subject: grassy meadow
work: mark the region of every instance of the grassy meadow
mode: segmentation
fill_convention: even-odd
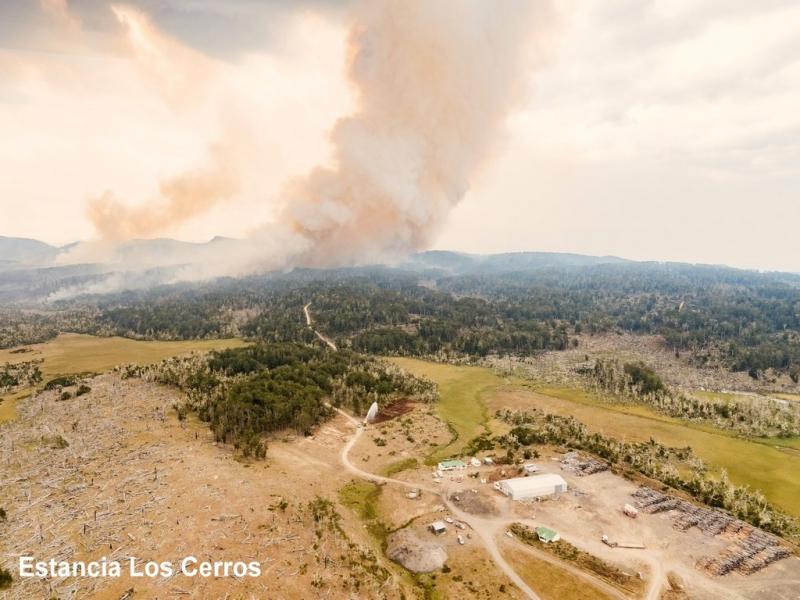
[[[170,357],[189,353],[193,351],[205,351],[235,347],[244,345],[244,341],[237,339],[178,341],[140,341],[117,337],[99,337],[77,334],[62,334],[49,342],[24,346],[32,351],[21,353],[12,353],[12,349],[0,350],[0,364],[17,363],[41,359],[43,362],[40,366],[43,376],[43,383],[57,376],[87,373],[99,373],[108,371],[119,364],[134,364],[145,365]],[[19,401],[30,394],[30,390],[23,390],[3,397],[0,403],[0,422],[14,418],[16,406]]]
[[[503,380],[488,369],[476,367],[446,365],[411,358],[392,358],[395,364],[415,375],[424,377],[433,381],[439,386],[440,398],[437,407],[439,417],[450,425],[455,438],[449,443],[435,449],[426,462],[431,465],[443,459],[457,455],[468,442],[486,431],[488,426],[488,417],[485,398],[504,384]]]

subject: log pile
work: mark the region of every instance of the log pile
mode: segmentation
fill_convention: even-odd
[[[734,571],[744,574],[752,574],[779,560],[791,556],[791,552],[780,538],[742,521],[718,509],[699,506],[657,490],[644,486],[633,492],[636,506],[643,512],[652,514],[672,511],[673,527],[683,532],[693,527],[712,537],[720,536],[734,541],[720,555],[702,558],[697,566],[713,575],[725,575]]]
[[[579,476],[584,476],[608,470],[608,463],[589,457],[583,457],[577,452],[572,451],[564,455],[561,461],[561,469],[567,471],[574,473]]]

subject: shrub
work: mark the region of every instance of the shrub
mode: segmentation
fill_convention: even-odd
[[[13,580],[11,573],[7,569],[0,568],[0,589],[4,589],[9,588]]]
[[[48,381],[45,385],[44,389],[49,391],[61,387],[68,387],[76,384],[76,378],[73,376],[60,376]]]
[[[638,387],[642,394],[656,393],[664,391],[665,387],[663,382],[659,376],[650,368],[643,363],[626,363],[624,366],[625,373],[629,375],[633,384]]]

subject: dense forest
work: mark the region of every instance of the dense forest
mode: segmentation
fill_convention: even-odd
[[[170,359],[149,367],[126,366],[123,373],[126,377],[137,376],[180,387],[187,393],[188,403],[183,406],[175,406],[181,419],[190,409],[211,427],[217,441],[232,444],[246,457],[263,458],[267,452],[264,434],[288,430],[304,435],[310,434],[314,427],[334,415],[328,399],[334,407],[343,407],[358,415],[364,415],[373,401],[383,408],[402,398],[409,398],[427,403],[435,398],[436,390],[432,383],[411,376],[388,363],[347,351],[332,352],[319,348],[291,343],[262,344],[211,353],[208,357],[196,356]]]
[[[311,301],[315,326],[341,346],[361,352],[384,354],[486,356],[490,354],[528,356],[544,350],[559,350],[575,343],[578,335],[620,331],[660,335],[673,351],[686,356],[699,365],[711,364],[749,373],[756,378],[770,368],[800,380],[800,276],[739,270],[723,267],[572,259],[560,261],[509,259],[468,263],[461,255],[448,255],[444,264],[407,264],[400,268],[377,267],[320,271],[308,270],[200,284],[165,286],[111,295],[82,297],[48,304],[46,311],[5,313],[0,317],[0,345],[7,346],[44,340],[64,330],[152,339],[182,339],[239,336],[275,342],[312,343],[315,335],[305,325],[302,306]]]

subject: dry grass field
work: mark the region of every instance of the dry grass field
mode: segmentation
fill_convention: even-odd
[[[62,334],[49,342],[24,346],[27,351],[20,353],[10,349],[0,350],[0,365],[7,363],[14,364],[27,361],[42,360],[41,369],[44,383],[55,377],[63,375],[104,373],[121,364],[131,364],[144,365],[153,363],[169,357],[195,352],[202,352],[240,346],[245,343],[238,339],[175,341],[140,341],[117,337],[100,337],[78,334]],[[18,402],[29,395],[32,390],[19,390],[0,398],[0,423],[14,418]]]

